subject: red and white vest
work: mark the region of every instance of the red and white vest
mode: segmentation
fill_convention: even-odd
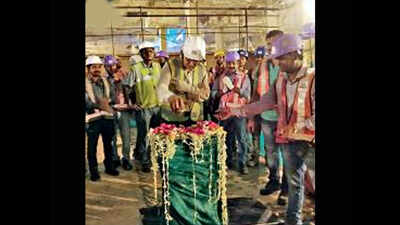
[[[284,77],[283,73],[280,73],[276,84],[276,90],[278,101],[278,110],[279,114],[277,131],[276,136],[276,143],[287,143],[290,141],[302,141],[313,142],[315,135],[315,128],[310,128],[306,126],[308,120],[310,120],[312,115],[311,89],[314,81],[315,73],[306,73],[299,81],[291,110],[290,118],[287,118],[288,105],[287,104],[286,87],[288,80]]]
[[[248,103],[247,99],[243,97],[241,97],[236,93],[232,91],[229,91],[221,97],[220,104],[219,108],[232,107],[238,107]],[[247,77],[247,72],[246,74],[242,72],[236,72],[236,73],[233,78],[233,86],[238,88],[241,89]],[[222,79],[219,81],[223,83],[223,80]]]

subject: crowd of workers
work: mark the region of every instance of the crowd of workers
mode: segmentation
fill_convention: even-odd
[[[150,172],[151,167],[149,142],[147,132],[163,123],[188,126],[202,120],[211,120],[221,125],[227,132],[226,144],[227,148],[227,165],[229,170],[237,169],[242,174],[249,174],[248,167],[266,164],[269,171],[268,183],[259,193],[266,196],[280,190],[278,204],[288,204],[286,225],[301,225],[301,212],[304,196],[305,158],[315,142],[314,136],[315,128],[314,71],[303,64],[301,37],[294,34],[285,34],[278,29],[266,33],[266,46],[260,46],[253,52],[257,62],[253,68],[248,68],[249,53],[245,50],[233,51],[217,50],[214,55],[216,66],[206,69],[206,42],[200,37],[187,37],[178,57],[170,58],[165,51],[155,52],[154,45],[148,42],[141,43],[138,50],[142,60],[138,62],[131,61],[129,68],[124,68],[118,58],[110,55],[104,57],[90,56],[86,59],[86,112],[87,156],[91,182],[100,180],[96,155],[99,134],[103,141],[105,173],[114,176],[119,176],[118,166],[126,170],[132,170],[134,166],[138,166],[144,174]],[[136,149],[131,150],[131,136],[129,120],[136,119],[137,129]],[[260,156],[259,137],[262,132],[265,140],[265,157]],[[122,141],[122,159],[118,154],[116,142],[118,132]],[[133,159],[139,161],[140,165],[132,165]],[[102,75],[103,66],[107,74]],[[250,140],[248,132],[253,134]]]

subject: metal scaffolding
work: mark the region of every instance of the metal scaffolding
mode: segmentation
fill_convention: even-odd
[[[249,14],[249,11],[279,11],[279,8],[257,7],[250,7],[246,8],[242,7],[199,7],[196,3],[196,7],[153,7],[131,6],[116,6],[117,9],[134,9],[136,12],[129,11],[123,16],[129,18],[138,18],[140,21],[140,27],[111,27],[111,34],[86,34],[86,37],[94,37],[111,36],[113,40],[113,36],[134,36],[139,35],[144,42],[145,36],[158,36],[161,38],[165,38],[166,34],[160,34],[158,29],[173,28],[186,28],[187,33],[188,35],[203,34],[238,34],[238,47],[241,48],[241,34],[246,34],[246,40],[245,44],[247,52],[249,49],[249,34],[256,34],[265,33],[265,29],[279,29],[279,26],[269,26],[249,25],[248,18],[251,17],[279,17],[279,15],[261,15]],[[144,18],[154,18],[154,17],[158,18],[177,17],[192,17],[196,18],[196,27],[188,26],[187,21],[186,22],[186,26],[168,26],[150,27],[144,26]],[[199,27],[199,17],[238,17],[238,22],[237,26]],[[195,10],[195,14],[148,14],[146,13],[151,10]],[[215,14],[208,13],[199,14],[199,10],[209,10],[221,11],[225,10],[234,11],[240,11],[240,14],[232,12],[232,14],[221,13]],[[207,30],[226,29],[231,29],[237,28],[237,31],[209,31]],[[133,32],[117,33],[122,30],[137,30]],[[261,31],[249,31],[249,29],[264,29]],[[157,30],[153,33],[150,33],[146,30]],[[244,25],[241,25],[241,21],[244,16]],[[189,32],[189,29],[195,29],[195,32]],[[112,40],[113,49],[114,54],[114,41]],[[241,30],[245,28],[245,32]]]

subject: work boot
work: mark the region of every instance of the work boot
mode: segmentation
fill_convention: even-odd
[[[150,164],[145,164],[143,165],[142,166],[142,170],[141,171],[145,173],[150,173],[151,172],[151,168]]]
[[[253,159],[249,161],[248,160],[247,166],[252,167],[256,166],[257,164],[257,162]]]
[[[242,175],[247,175],[249,173],[248,168],[246,165],[242,167],[240,171]]]
[[[280,190],[281,186],[279,182],[280,181],[270,180],[264,189],[261,189],[260,192],[261,195],[269,195],[279,190]]]
[[[119,171],[115,169],[107,169],[106,168],[105,173],[112,176],[119,176]]]
[[[232,170],[234,166],[232,162],[230,161],[229,160],[226,164],[229,170]]]
[[[116,169],[121,166],[121,161],[119,160],[113,160],[112,164],[113,162],[113,167]]]
[[[288,193],[284,193],[284,191],[280,191],[282,192],[280,193],[277,201],[277,204],[283,206],[287,205],[288,201]]]
[[[133,167],[132,166],[128,159],[123,158],[122,161],[122,167],[123,169],[129,171],[130,169],[131,171]]]
[[[100,180],[100,176],[98,172],[91,172],[90,179],[91,181],[95,182],[99,180]]]
[[[243,175],[245,175],[249,173],[248,168],[245,162],[244,164],[240,163],[239,163],[239,172]]]

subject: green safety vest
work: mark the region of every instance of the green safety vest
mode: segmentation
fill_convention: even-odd
[[[181,122],[189,120],[189,117],[193,121],[198,121],[203,120],[203,104],[198,102],[193,102],[188,106],[188,110],[184,110],[187,112],[182,112],[176,113],[172,111],[169,104],[163,104],[161,107],[161,114],[162,118],[168,121],[175,122]],[[167,61],[171,74],[171,80],[174,78],[183,81],[185,77],[182,61],[178,58],[174,58]],[[194,68],[193,73],[193,80],[192,85],[197,86],[201,81],[200,76],[205,72],[205,68],[200,64]],[[174,86],[170,84],[168,89],[177,95],[182,97],[186,99],[185,93],[181,93],[175,90]]]
[[[159,64],[155,62],[152,63],[152,68],[145,67],[144,62],[140,62],[135,64],[133,69],[136,71],[136,83],[135,87],[136,97],[136,101],[139,106],[143,108],[149,108],[154,107],[159,105],[158,96],[157,98],[156,88],[160,78],[160,74],[161,68]]]

